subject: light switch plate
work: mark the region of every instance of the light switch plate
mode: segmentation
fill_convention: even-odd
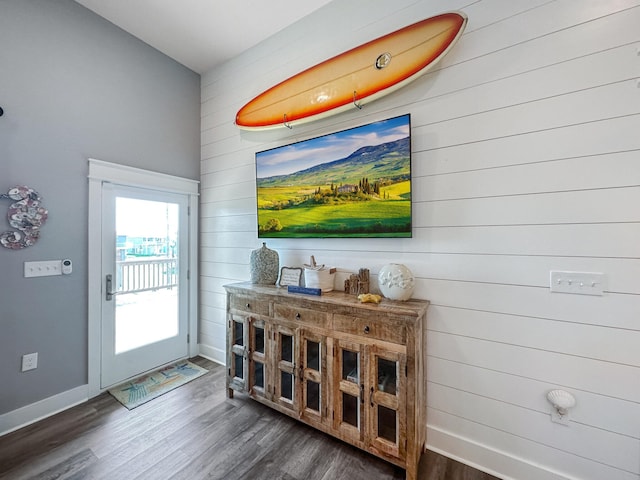
[[[606,286],[605,285],[606,277],[604,273],[588,272],[560,271],[550,271],[550,288],[551,292],[602,296]]]
[[[24,262],[24,278],[33,277],[50,276],[62,274],[62,269],[61,260],[54,260],[50,261],[40,261]]]

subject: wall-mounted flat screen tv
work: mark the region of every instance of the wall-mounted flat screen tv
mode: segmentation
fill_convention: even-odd
[[[394,237],[412,237],[410,114],[380,121],[256,153],[258,237],[263,238]]]

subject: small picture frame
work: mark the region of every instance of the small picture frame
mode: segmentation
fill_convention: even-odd
[[[277,285],[281,287],[292,286],[300,286],[303,272],[303,268],[282,267],[280,273],[279,281]]]

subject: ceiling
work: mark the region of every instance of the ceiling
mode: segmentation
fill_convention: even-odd
[[[326,4],[332,0],[123,0],[75,0],[79,3],[192,70],[201,74],[234,57]]]

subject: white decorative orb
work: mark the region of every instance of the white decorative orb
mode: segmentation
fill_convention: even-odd
[[[393,300],[406,301],[412,296],[415,286],[415,279],[411,271],[405,265],[399,264],[391,263],[382,267],[378,274],[378,282],[381,293],[387,298]]]

